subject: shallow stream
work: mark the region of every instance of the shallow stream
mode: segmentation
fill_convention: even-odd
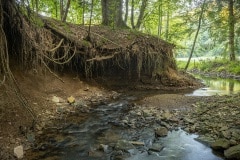
[[[143,122],[142,117],[137,117],[137,113],[128,114],[131,110],[131,104],[138,98],[133,96],[122,96],[122,97],[114,101],[92,107],[89,113],[81,113],[73,115],[64,121],[64,127],[58,128],[50,128],[45,131],[44,135],[38,143],[35,148],[29,156],[31,159],[64,160],[113,160],[117,159],[134,160],[213,160],[220,160],[224,158],[216,156],[209,147],[195,140],[197,135],[187,133],[180,129],[169,131],[167,136],[162,138],[156,137],[154,128],[161,126],[153,117],[146,117]],[[236,81],[232,81],[202,78],[208,87],[200,89],[186,95],[197,96],[208,96],[218,94],[228,94],[240,91],[240,82]]]

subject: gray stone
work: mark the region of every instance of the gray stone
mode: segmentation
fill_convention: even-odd
[[[167,112],[163,113],[162,117],[163,115],[163,119],[165,119],[169,120],[172,116],[172,115],[169,111],[165,111]]]
[[[239,160],[240,158],[240,144],[232,147],[231,147],[228,149],[224,151],[224,155],[226,158],[233,159],[238,159]]]
[[[131,143],[129,141],[123,140],[118,140],[115,146],[115,149],[118,150],[122,150],[127,151],[133,149],[135,149],[135,146]]]
[[[142,110],[144,118],[145,117],[152,116],[152,114],[150,110],[146,109],[145,109],[143,110]]]
[[[155,143],[148,149],[154,151],[159,152],[164,148],[160,143]]]
[[[22,159],[24,154],[23,151],[23,146],[21,145],[14,148],[14,157],[15,155],[18,159]]]
[[[210,145],[210,144],[215,142],[213,138],[209,136],[200,136],[197,138],[194,139],[204,144]]]
[[[227,131],[223,131],[221,132],[224,138],[229,139],[231,138],[231,134],[230,131],[226,130]]]
[[[108,145],[100,144],[100,149],[101,149],[106,153],[108,153],[109,149],[108,150],[109,146]]]
[[[194,124],[196,122],[194,120],[186,117],[185,119],[184,117],[184,121],[191,124]]]
[[[163,127],[158,127],[160,128],[156,128],[155,131],[156,136],[161,137],[167,136],[168,132],[167,128]]]
[[[229,141],[225,139],[219,139],[215,141],[216,142],[211,143],[211,147],[216,150],[221,150],[226,149],[230,147],[230,141]]]

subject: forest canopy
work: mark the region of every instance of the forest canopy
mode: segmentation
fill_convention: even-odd
[[[232,56],[240,53],[239,37],[240,31],[240,11],[239,13],[240,4],[240,0],[208,0],[204,1],[198,0],[91,0],[25,0],[21,0],[19,3],[39,14],[54,18],[60,20],[78,24],[90,25],[96,25],[101,24],[110,26],[113,28],[120,27],[132,29],[157,36],[176,45],[177,46],[175,52],[177,56],[188,56],[190,52],[196,30],[197,30],[199,17],[201,13],[201,7],[205,2],[205,7],[203,11],[203,17],[194,53],[194,56],[222,56],[231,60],[236,59]]]

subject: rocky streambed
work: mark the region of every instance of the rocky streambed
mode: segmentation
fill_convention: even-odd
[[[58,121],[46,128],[41,130],[41,134],[36,136],[33,147],[27,151],[26,158],[29,159],[110,159],[143,159],[150,160],[162,158],[165,159],[179,159],[183,160],[194,159],[202,159],[216,160],[225,158],[234,159],[239,159],[240,135],[240,121],[239,94],[227,96],[199,97],[194,97],[177,94],[156,94],[158,95],[146,96],[140,100],[134,96],[120,96],[112,101],[101,101],[102,97],[96,98],[91,100],[92,104],[77,100],[74,105],[65,104],[59,106],[57,110],[59,113]],[[210,146],[217,151],[218,156],[214,155],[207,146]],[[197,139],[201,144],[194,140]],[[198,139],[196,134],[200,135]]]

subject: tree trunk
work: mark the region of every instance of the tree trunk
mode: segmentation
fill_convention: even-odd
[[[159,17],[158,22],[158,37],[160,38],[161,37],[162,27],[162,0],[159,0],[159,4],[160,3],[158,7],[158,15]]]
[[[57,0],[54,1],[55,13],[55,18],[58,19],[58,4]]]
[[[64,11],[64,14],[62,18],[62,22],[65,22],[66,20],[69,9],[71,1],[72,0],[68,0],[67,3],[66,7]]]
[[[36,0],[36,12],[38,15],[39,11],[39,0]]]
[[[124,28],[128,26],[126,24],[123,20],[123,16],[122,18],[123,12],[122,10],[123,2],[122,0],[101,0],[102,10],[102,23],[103,25],[112,26],[110,25],[115,26],[120,28]]]
[[[168,41],[169,37],[169,20],[170,14],[169,9],[170,11],[169,2],[167,2],[167,11],[166,24],[165,38],[166,41]]]
[[[202,19],[205,5],[205,1],[207,0],[204,0],[201,8],[201,13],[200,13],[198,25],[197,32],[196,32],[193,44],[190,54],[188,61],[185,67],[185,71],[186,71],[188,67],[193,54],[197,38],[199,31],[200,31]]]
[[[134,18],[134,0],[132,0],[131,3],[131,26],[134,30],[135,27]]]
[[[60,0],[60,20],[62,20],[64,15],[63,2],[63,0]]]
[[[124,19],[124,23],[127,24],[128,16],[128,10],[129,0],[126,0],[125,3],[125,7],[126,9]]]
[[[138,18],[137,23],[135,28],[139,29],[142,23],[144,16],[145,10],[147,6],[148,0],[142,0],[142,4],[140,9],[140,13]]]
[[[234,0],[229,0],[228,3],[229,1],[228,5],[229,13],[229,49],[230,61],[235,61],[235,55],[234,40],[234,28],[235,22],[234,17],[233,6]]]
[[[115,20],[115,26],[121,28],[126,28],[127,26],[123,19],[122,14],[123,16],[123,5],[122,0],[118,0],[117,2],[116,0],[116,12],[118,12],[114,15],[116,15]]]
[[[86,4],[85,0],[83,0],[82,3],[82,25],[86,24],[85,23],[85,16],[84,18],[85,10],[85,4]]]

